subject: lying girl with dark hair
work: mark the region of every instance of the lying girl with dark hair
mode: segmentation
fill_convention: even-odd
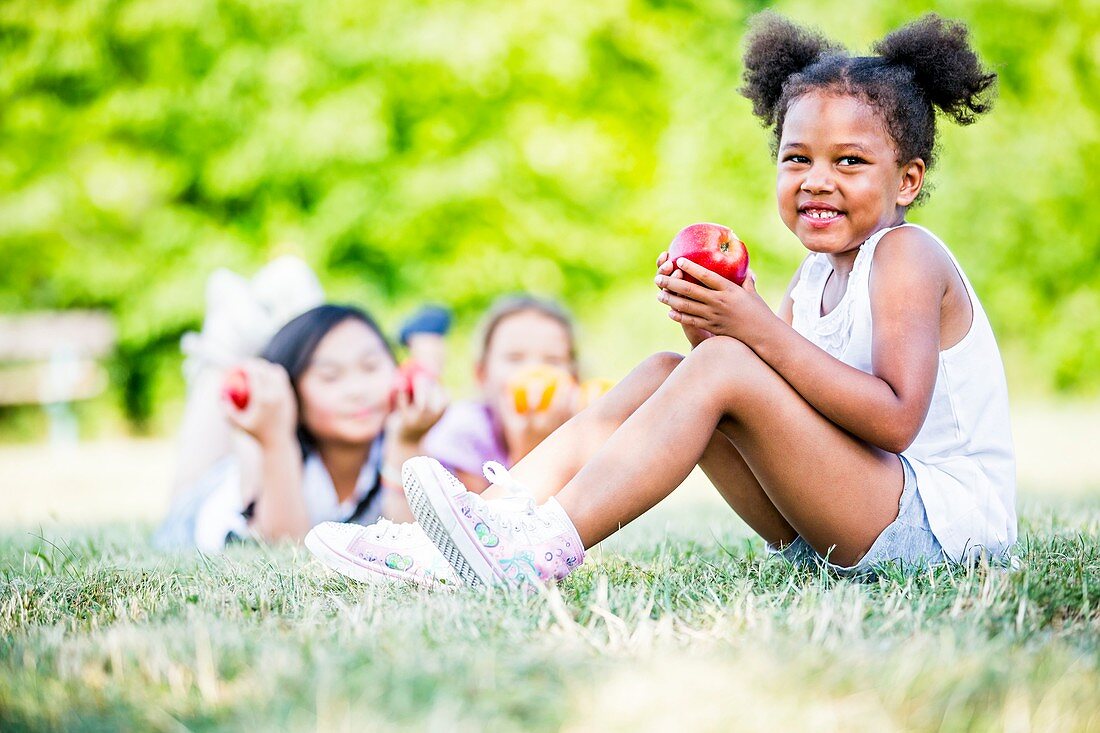
[[[335,520],[370,525],[383,516],[400,522],[411,517],[401,489],[399,471],[402,461],[420,452],[420,440],[444,411],[448,400],[436,380],[421,372],[411,396],[392,390],[398,365],[393,352],[374,320],[358,307],[326,304],[313,308],[290,321],[273,336],[259,357],[245,360],[235,367],[247,388],[247,400],[222,395],[222,414],[206,421],[225,420],[238,432],[230,450],[207,466],[184,466],[196,479],[179,488],[168,516],[156,537],[163,547],[195,547],[204,551],[218,551],[232,539],[250,537],[263,540],[301,539],[316,523]],[[218,390],[221,378],[192,387]],[[202,441],[202,430],[190,429],[187,439]],[[374,525],[384,532],[386,522]]]

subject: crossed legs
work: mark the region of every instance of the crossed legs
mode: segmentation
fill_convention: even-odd
[[[554,494],[575,525],[586,546],[592,546],[657,504],[684,480],[696,464],[700,466],[729,505],[766,541],[782,545],[801,535],[818,551],[840,564],[856,564],[884,528],[896,518],[904,479],[899,457],[853,437],[820,414],[779,375],[744,344],[728,337],[711,337],[687,355],[658,354],[647,359],[609,393],[565,424],[513,468],[513,477],[530,488],[541,501]]]

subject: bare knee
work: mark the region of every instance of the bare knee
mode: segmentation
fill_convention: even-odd
[[[737,339],[723,336],[715,336],[705,340],[690,353],[685,366],[693,371],[692,382],[712,393],[731,409],[746,404],[766,391],[767,386],[774,381],[775,373],[752,349]]]
[[[682,355],[671,352],[663,352],[654,354],[643,361],[604,397],[596,401],[585,413],[589,419],[600,421],[610,421],[617,424],[622,422],[644,402],[657,391],[669,376],[684,359]]]
[[[701,342],[689,355],[687,359],[694,369],[700,369],[714,374],[716,379],[720,380],[753,367],[762,362],[752,349],[736,338],[724,336],[714,336]]]
[[[664,382],[686,357],[674,352],[658,352],[648,357],[632,370],[622,382],[627,391],[641,394],[643,400],[657,391]]]
[[[635,370],[641,373],[658,378],[662,383],[677,367],[686,358],[682,355],[674,352],[658,352],[645,359]]]

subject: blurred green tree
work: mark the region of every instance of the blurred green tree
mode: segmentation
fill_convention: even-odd
[[[384,311],[424,299],[448,302],[462,314],[479,310],[497,293],[530,288],[579,304],[652,274],[653,258],[679,227],[696,219],[729,222],[750,244],[761,278],[783,285],[803,252],[775,216],[768,140],[739,95],[739,46],[747,17],[767,3],[699,0],[357,2],[349,0],[7,0],[0,13],[0,310],[102,306],[118,316],[121,338],[117,390],[133,420],[149,418],[156,372],[182,332],[200,323],[204,279],[216,265],[249,271],[279,251],[298,251],[318,270],[331,293]],[[912,218],[939,232],[960,255],[1004,340],[1050,388],[1084,393],[1100,386],[1100,209],[1091,202],[1092,164],[1100,150],[1100,5],[1090,0],[860,3],[819,0],[775,4],[777,9],[858,49],[929,8],[968,23],[984,59],[1001,75],[999,107],[973,128],[943,128],[943,158],[931,177],[932,197]]]

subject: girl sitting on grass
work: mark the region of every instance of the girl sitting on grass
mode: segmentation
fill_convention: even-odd
[[[646,360],[608,394],[565,424],[510,470],[487,466],[494,485],[483,495],[472,494],[431,458],[413,458],[404,467],[406,495],[422,529],[469,585],[536,583],[566,576],[581,564],[588,549],[660,502],[699,464],[729,505],[776,551],[796,562],[826,563],[840,573],[865,575],[889,560],[911,567],[1005,553],[1016,539],[1014,462],[1004,371],[990,324],[958,261],[933,233],[905,221],[935,157],[935,110],[964,125],[984,111],[995,76],[982,69],[963,27],[930,15],[883,38],[873,56],[853,57],[823,39],[772,15],[763,15],[748,38],[744,93],[776,137],[778,215],[810,252],[796,272],[776,313],[758,295],[751,277],[740,287],[686,260],[658,259],[658,296],[693,347],[688,355],[658,354]],[[511,499],[490,499],[520,487],[526,491]],[[323,524],[315,532],[337,532]]]
[[[291,320],[274,335],[258,357],[241,361],[250,394],[243,408],[222,395],[220,412],[207,419],[206,433],[213,437],[223,431],[225,422],[238,432],[231,450],[197,472],[198,477],[180,491],[157,538],[160,545],[218,551],[231,539],[251,537],[264,540],[301,539],[317,522],[339,520],[367,525],[384,516],[401,521],[411,517],[401,490],[399,468],[405,459],[422,452],[419,441],[441,415],[448,401],[439,384],[425,375],[419,377],[411,398],[404,392],[393,393],[397,365],[393,352],[373,319],[359,308],[329,304],[317,306]],[[218,369],[215,377],[195,381],[192,386],[210,393],[188,397],[216,400],[224,370]],[[182,445],[183,455],[204,453],[201,425],[192,425],[184,433],[195,446]],[[385,524],[372,524],[372,532],[385,531]],[[195,415],[208,415],[212,410],[196,410]]]

